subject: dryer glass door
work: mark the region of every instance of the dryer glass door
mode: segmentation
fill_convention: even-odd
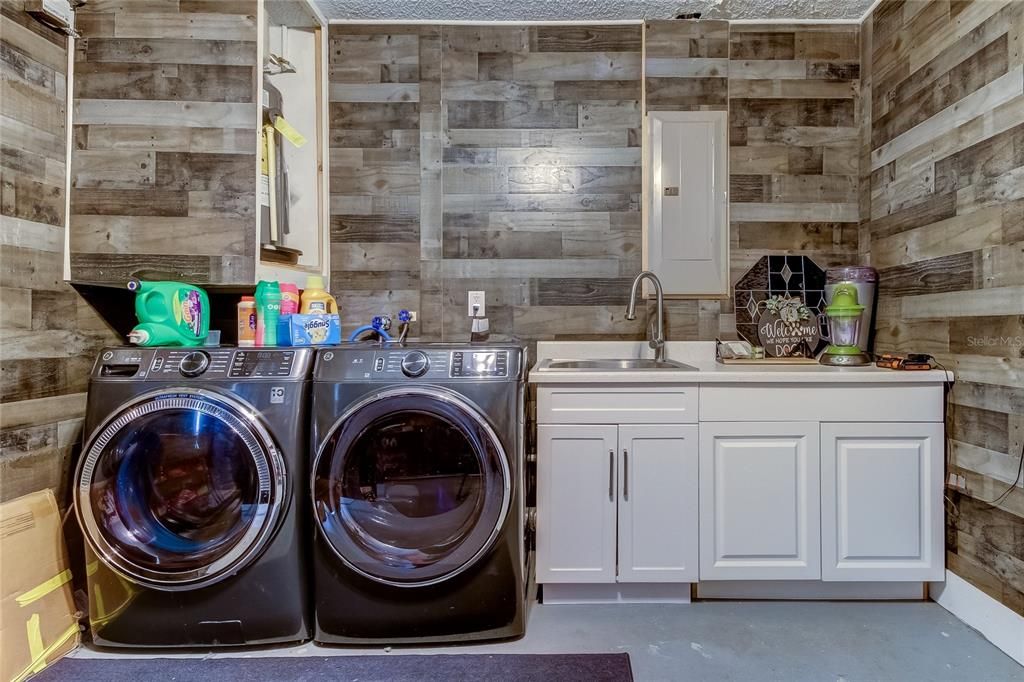
[[[274,442],[249,408],[230,398],[205,391],[183,391],[150,395],[124,408],[99,429],[86,450],[78,474],[75,506],[90,544],[107,564],[135,581],[161,589],[185,589],[211,584],[234,573],[258,555],[272,530],[281,505],[285,471]]]
[[[315,514],[324,537],[336,554],[349,567],[373,581],[400,586],[423,586],[451,578],[475,563],[491,546],[507,516],[511,491],[511,477],[506,454],[494,431],[477,409],[455,395],[437,388],[412,387],[387,390],[359,403],[339,419],[317,456],[312,479]]]

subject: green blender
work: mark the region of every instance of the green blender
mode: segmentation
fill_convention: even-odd
[[[840,284],[833,290],[830,303],[825,309],[825,313],[828,318],[830,344],[819,358],[820,364],[832,366],[862,366],[871,364],[871,358],[856,345],[859,324],[865,309],[858,301],[856,288],[851,284]]]

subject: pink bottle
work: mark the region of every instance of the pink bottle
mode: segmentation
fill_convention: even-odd
[[[280,315],[285,315],[298,313],[300,301],[299,291],[296,284],[280,282],[281,296],[281,306]]]

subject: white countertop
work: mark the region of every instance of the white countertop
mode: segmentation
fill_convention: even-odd
[[[715,342],[667,342],[666,358],[696,367],[697,371],[642,370],[635,371],[537,370],[538,365],[548,359],[566,360],[608,358],[653,358],[653,352],[645,342],[592,342],[561,341],[557,342],[537,342],[538,363],[530,370],[529,383],[547,384],[670,383],[676,384],[733,383],[802,383],[835,384],[941,383],[953,380],[953,374],[942,370],[920,371],[897,371],[872,366],[843,368],[818,365],[725,365],[715,361]]]

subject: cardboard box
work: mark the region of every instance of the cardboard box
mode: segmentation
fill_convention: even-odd
[[[77,647],[80,637],[71,587],[71,576],[61,528],[60,514],[52,490],[43,490],[0,504],[0,634],[0,681],[23,680],[57,660]]]

